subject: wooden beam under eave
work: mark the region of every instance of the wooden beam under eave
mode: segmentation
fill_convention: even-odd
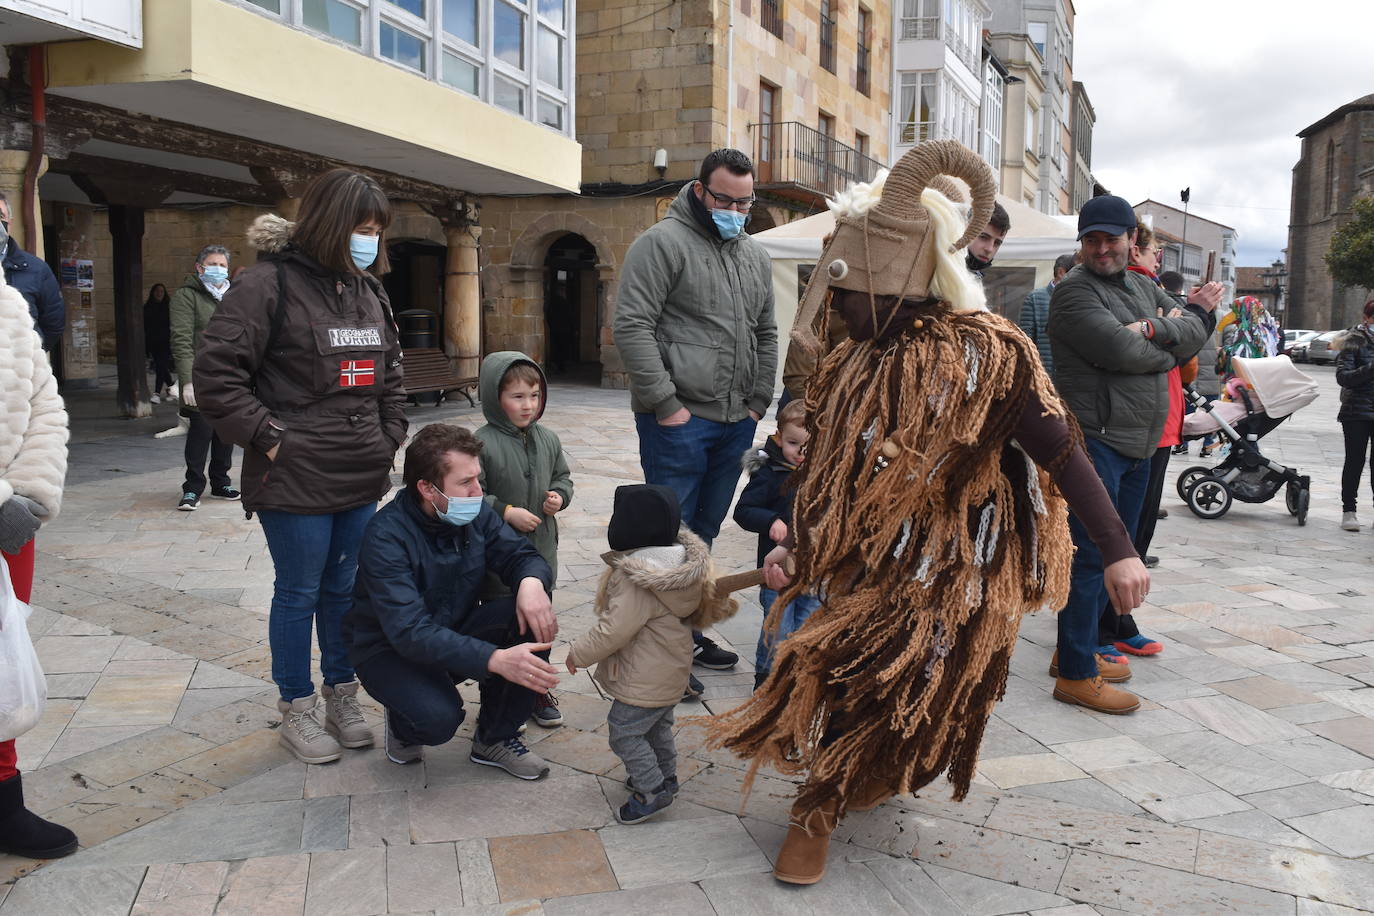
[[[72,176],[81,175],[96,179],[116,179],[122,182],[145,182],[150,185],[169,186],[178,191],[223,199],[240,203],[270,206],[276,202],[275,196],[267,189],[255,184],[117,159],[78,153],[73,153],[63,160],[50,160],[49,171]]]

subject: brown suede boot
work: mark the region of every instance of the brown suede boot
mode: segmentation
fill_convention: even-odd
[[[1112,662],[1099,654],[1096,657],[1098,673],[1102,680],[1111,683],[1121,683],[1131,680],[1132,674],[1127,664]],[[1050,677],[1060,678],[1060,673],[1058,663],[1058,649],[1052,656],[1049,672]]]
[[[854,797],[850,802],[847,810],[851,812],[864,812],[871,811],[896,794],[895,790],[886,780],[878,779],[873,779],[860,786]]]
[[[1053,695],[1056,700],[1100,712],[1117,715],[1132,713],[1140,707],[1140,701],[1134,694],[1105,684],[1102,677],[1075,680],[1059,677],[1056,681]]]
[[[820,881],[825,872],[830,835],[837,825],[838,801],[831,801],[810,812],[800,810],[797,804],[793,805],[788,832],[775,864],[774,877],[789,884],[810,885]]]

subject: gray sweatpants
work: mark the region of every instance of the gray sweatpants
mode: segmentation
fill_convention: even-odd
[[[621,759],[636,790],[649,797],[667,779],[676,776],[676,750],[672,731],[674,707],[648,708],[632,706],[615,699],[608,714],[609,744],[612,751]]]

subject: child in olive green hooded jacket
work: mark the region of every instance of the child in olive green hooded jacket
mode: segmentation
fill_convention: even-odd
[[[481,484],[488,502],[508,524],[526,536],[558,577],[556,514],[568,507],[573,495],[573,481],[557,435],[538,423],[545,410],[547,390],[546,378],[537,364],[522,352],[502,351],[489,354],[482,362],[479,378],[481,402],[488,423],[474,432],[484,444],[481,457],[482,473]]]

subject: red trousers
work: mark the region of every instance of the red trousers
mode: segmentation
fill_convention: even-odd
[[[34,540],[30,540],[16,555],[1,552],[8,567],[12,585],[16,595],[21,601],[28,602],[31,596],[35,562]],[[0,781],[5,781],[17,775],[17,757],[14,740],[0,742]]]

